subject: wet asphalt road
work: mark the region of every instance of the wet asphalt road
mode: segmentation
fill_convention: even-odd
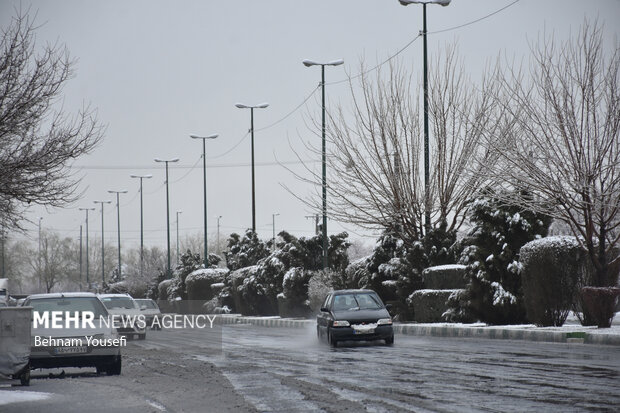
[[[397,335],[394,347],[384,346],[382,342],[364,343],[347,343],[335,349],[317,341],[315,330],[264,328],[247,325],[224,326],[223,335],[223,356],[194,356],[214,363],[231,382],[237,391],[259,410],[288,412],[303,411],[355,412],[430,411],[521,411],[560,411],[615,410],[620,404],[620,347],[518,341],[417,337]],[[177,337],[162,335],[144,345],[178,346]],[[199,332],[186,331],[185,347],[195,348],[200,342]]]
[[[518,341],[419,337],[397,335],[394,346],[388,347],[379,342],[363,344],[347,343],[335,349],[317,341],[315,330],[264,328],[247,325],[224,326],[222,337],[206,336],[204,330],[177,330],[149,331],[146,341],[132,341],[126,351],[123,374],[119,377],[82,373],[66,380],[35,378],[29,390],[52,392],[55,396],[50,400],[20,405],[43,411],[80,411],[85,407],[117,407],[121,411],[125,400],[131,411],[228,411],[327,412],[476,411],[563,411],[615,411],[620,404],[620,347]],[[19,408],[20,404],[11,404],[11,411],[30,411]]]

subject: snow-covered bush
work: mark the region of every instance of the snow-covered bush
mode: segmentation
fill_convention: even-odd
[[[201,268],[190,273],[185,280],[187,295],[188,300],[211,300],[216,294],[213,290],[212,285],[224,282],[225,277],[229,272],[229,270],[224,268],[211,268],[207,269]]]
[[[585,280],[590,278],[588,265],[589,261],[586,250],[581,247],[577,239],[569,236],[556,236],[538,239],[525,244],[520,250],[521,273],[523,286],[524,302],[529,321],[539,326],[562,326],[570,312],[577,300],[579,288]]]
[[[235,233],[231,234],[228,240],[227,250],[225,254],[228,268],[232,271],[257,264],[261,259],[269,255],[270,252],[265,243],[259,239],[256,233],[248,229],[242,239],[239,235]]]
[[[309,280],[313,274],[311,271],[307,271],[300,267],[293,267],[287,271],[283,278],[282,291],[277,297],[278,301],[279,313],[280,317],[305,317],[309,315],[311,311],[309,306],[308,295],[308,284]]]
[[[466,283],[465,276],[466,266],[458,264],[449,264],[447,265],[443,265],[426,268],[422,273],[423,284],[425,289],[434,289],[438,290],[443,289],[461,289],[466,287]]]
[[[414,315],[414,322],[429,323],[444,321],[444,313],[448,310],[448,306],[447,302],[451,295],[455,294],[459,294],[463,291],[459,289],[430,290],[432,289],[423,289],[414,291],[407,299],[407,304],[411,307],[411,311]]]
[[[335,273],[330,271],[317,271],[313,273],[308,282],[308,299],[310,308],[313,313],[318,313],[328,293],[336,289],[341,289],[337,287],[334,288],[334,278]]]
[[[523,299],[518,251],[525,243],[546,236],[551,219],[547,216],[503,203],[490,189],[485,194],[474,201],[470,207],[469,217],[472,228],[467,237],[461,243],[466,246],[461,255],[459,263],[467,266],[466,277],[468,282],[465,295],[461,295],[459,301],[451,300],[450,305],[453,309],[450,315],[467,314],[467,318],[471,318],[491,324],[520,324],[526,322],[526,315]]]

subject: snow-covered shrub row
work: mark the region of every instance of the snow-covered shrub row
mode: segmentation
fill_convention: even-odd
[[[519,249],[529,241],[546,236],[551,221],[550,217],[501,202],[502,196],[497,196],[492,190],[488,190],[471,204],[469,217],[472,228],[468,235],[462,242],[465,247],[458,262],[466,266],[467,287],[464,294],[454,295],[449,302],[451,310],[445,314],[450,321],[478,320],[491,324],[520,324],[527,321],[523,297],[521,279],[521,266],[518,260]]]
[[[570,310],[575,308],[580,285],[584,285],[591,276],[592,269],[587,256],[587,251],[581,247],[577,239],[570,236],[554,236],[531,241],[523,246],[520,251],[521,272],[523,285],[524,303],[529,321],[539,326],[561,326],[565,321]]]
[[[443,321],[443,315],[448,309],[447,302],[451,295],[462,293],[463,289],[446,289],[442,290],[426,289],[422,289],[414,292],[407,298],[407,303],[411,308],[415,322],[428,323],[439,322]]]
[[[269,252],[267,245],[258,239],[250,230],[242,239],[234,233],[229,242],[230,250],[227,254],[229,268],[233,272],[224,279],[226,286],[220,294],[224,299],[230,296],[234,311],[249,315],[278,315],[281,309],[288,314],[305,314],[309,313],[308,300],[308,283],[313,271],[319,270],[322,266],[322,238],[318,236],[308,238],[302,237],[298,239],[285,231],[279,233],[275,251]],[[349,234],[330,235],[328,252],[330,268],[343,273],[348,263],[346,252],[349,244],[347,240]],[[253,264],[245,267],[237,267],[242,264]]]
[[[404,240],[395,235],[393,231],[385,231],[378,240],[372,255],[359,260],[350,265],[346,272],[348,288],[367,288],[375,290],[384,301],[393,305],[392,313],[398,315],[401,320],[413,319],[411,308],[407,303],[407,299],[414,291],[423,288],[422,271],[429,266],[454,263],[460,251],[460,246],[456,241],[456,232],[446,230],[447,225],[443,223],[438,228],[432,229],[422,240]]]

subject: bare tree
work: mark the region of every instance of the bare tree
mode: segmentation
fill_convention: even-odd
[[[477,89],[465,72],[454,47],[448,47],[444,55],[436,59],[431,71],[429,115],[432,129],[430,143],[431,175],[428,198],[426,203],[423,173],[423,152],[424,148],[419,103],[419,91],[412,88],[412,75],[400,64],[391,62],[386,77],[379,69],[372,80],[365,74],[359,77],[359,91],[351,80],[350,89],[353,102],[351,114],[341,106],[329,115],[328,133],[330,152],[328,158],[328,191],[330,199],[330,215],[338,220],[372,229],[391,229],[410,241],[420,239],[424,234],[423,218],[426,208],[430,208],[433,228],[446,222],[448,231],[458,229],[463,223],[467,205],[486,179],[480,172],[492,160],[493,152],[486,150],[482,143],[482,133],[495,108],[487,90],[493,83],[484,81]],[[319,174],[314,174],[311,181],[320,182]],[[315,209],[320,210],[319,204],[308,201]]]
[[[57,45],[47,45],[38,54],[35,48],[35,25],[28,15],[19,11],[8,28],[3,30],[0,39],[0,223],[7,227],[20,228],[20,222],[24,217],[24,207],[32,203],[41,205],[60,206],[73,201],[79,180],[69,171],[70,163],[81,155],[90,152],[103,137],[103,130],[99,125],[93,111],[87,108],[72,117],[60,110],[53,109],[61,95],[63,86],[73,73],[73,62],[64,48]]]
[[[540,40],[531,47],[533,57],[528,80],[521,69],[498,70],[501,80],[501,92],[496,101],[502,110],[502,133],[488,133],[490,145],[502,159],[489,171],[500,182],[523,191],[507,201],[550,215],[566,224],[587,250],[596,271],[595,286],[615,285],[620,268],[620,257],[618,245],[620,237],[620,97],[618,86],[620,51],[617,40],[609,52],[604,49],[601,28],[586,21],[578,34],[567,42],[559,43],[552,38]]]

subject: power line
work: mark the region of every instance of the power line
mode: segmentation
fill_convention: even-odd
[[[499,13],[504,10],[519,2],[521,0],[516,0],[511,3],[489,14],[475,20],[471,21],[467,23],[452,27],[431,32],[427,32],[427,34],[434,34],[441,33],[465,27],[476,23],[486,19],[494,15]]]

